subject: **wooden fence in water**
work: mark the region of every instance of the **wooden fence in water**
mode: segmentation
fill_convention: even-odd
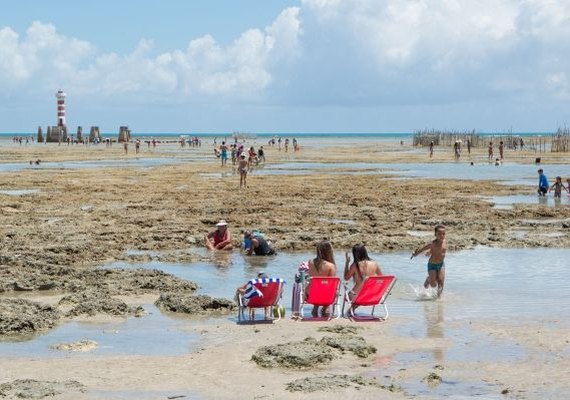
[[[570,129],[566,127],[562,128],[558,128],[557,132],[552,135],[551,148],[551,152],[566,152],[570,151]]]
[[[415,132],[413,138],[413,146],[428,146],[432,141],[435,146],[453,146],[456,141],[460,141],[464,147],[469,141],[472,148],[488,147],[491,141],[495,147],[502,141],[506,149],[519,150],[529,150],[542,153],[549,150],[552,152],[565,152],[570,151],[570,128],[559,128],[557,132],[550,137],[541,135],[521,136],[508,132],[500,134],[484,135],[475,132],[475,130],[469,131],[458,131],[424,130]]]

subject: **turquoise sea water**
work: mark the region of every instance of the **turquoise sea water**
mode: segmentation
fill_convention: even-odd
[[[299,132],[293,133],[289,132],[267,133],[242,132],[241,134],[251,137],[266,138],[268,139],[274,137],[305,139],[310,138],[350,138],[355,139],[359,138],[368,139],[400,139],[411,138],[415,132],[384,132],[370,133],[348,132]],[[232,137],[232,132],[207,133],[195,132],[142,132],[132,131],[133,137],[180,137],[181,135],[190,136],[196,136],[204,138],[217,138]],[[0,137],[10,138],[16,136],[36,136],[37,132],[32,132],[17,133],[9,132],[1,132]],[[554,132],[516,132],[511,134],[521,136],[537,136],[535,135],[550,136]],[[504,132],[480,132],[479,135],[488,136],[498,136],[508,134]],[[117,136],[118,132],[101,132],[103,136]],[[70,134],[75,134],[75,132],[70,132]]]

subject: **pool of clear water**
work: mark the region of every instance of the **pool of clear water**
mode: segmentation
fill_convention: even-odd
[[[73,322],[62,324],[42,334],[19,337],[16,341],[6,337],[0,341],[1,355],[8,357],[28,356],[33,355],[37,357],[60,357],[64,354],[76,357],[89,357],[95,354],[103,356],[107,355],[176,355],[190,352],[199,343],[199,335],[195,335],[185,331],[188,322],[186,318],[177,318],[163,314],[152,304],[142,305],[147,313],[144,317],[118,318],[112,322]],[[98,347],[94,350],[86,352],[68,352],[52,349],[55,344],[76,342],[87,338],[98,343]],[[158,336],[162,340],[152,340]]]
[[[486,163],[471,165],[466,162],[440,163],[431,162],[425,163],[331,163],[305,162],[290,162],[268,165],[262,170],[257,172],[261,174],[273,170],[283,171],[283,173],[290,174],[294,171],[314,171],[319,170],[324,171],[333,169],[375,170],[379,173],[394,174],[401,176],[424,178],[452,179],[471,180],[487,180],[504,181],[524,185],[537,185],[538,181],[537,168],[542,168],[552,181],[555,176],[568,176],[570,165],[540,165],[508,163],[498,166]]]
[[[39,169],[43,170],[56,169],[86,169],[114,167],[131,168],[150,168],[165,165],[175,164],[185,162],[197,161],[193,158],[146,157],[142,158],[126,158],[122,160],[89,160],[75,161],[53,162],[43,162],[39,165],[31,165],[28,163],[0,163],[0,172],[15,172],[30,169]]]
[[[530,194],[528,195],[519,195],[497,196],[486,199],[489,201],[497,208],[506,209],[510,209],[517,204],[536,204],[551,207],[570,206],[570,195],[563,194],[561,198],[554,198],[552,194],[548,194],[547,196],[538,196],[538,194]]]
[[[40,189],[7,189],[3,190],[0,190],[0,194],[2,194],[12,196],[24,196],[39,193]]]
[[[446,262],[446,286],[443,298],[433,302],[420,295],[426,274],[427,258],[419,257],[410,260],[408,252],[370,254],[380,264],[384,273],[396,275],[398,280],[387,302],[391,318],[398,321],[391,328],[396,335],[416,339],[446,339],[446,343],[429,350],[395,353],[378,362],[384,365],[371,369],[371,374],[395,374],[399,368],[406,368],[418,363],[429,365],[443,364],[447,361],[468,362],[521,361],[526,357],[525,349],[510,340],[497,338],[470,328],[470,321],[488,321],[514,325],[549,319],[570,328],[570,302],[570,294],[567,283],[570,249],[500,249],[480,247],[475,249],[447,253]],[[64,324],[45,333],[16,341],[4,340],[0,342],[0,352],[7,357],[61,357],[62,352],[50,349],[51,345],[89,339],[98,342],[100,347],[87,353],[64,353],[66,357],[87,357],[122,354],[137,355],[173,355],[190,353],[200,346],[200,337],[191,330],[194,318],[160,312],[153,304],[145,304],[148,315],[141,318],[132,317],[108,323],[74,322]],[[175,264],[155,262],[135,263],[119,262],[103,266],[110,268],[157,268],[181,278],[197,282],[200,286],[199,292],[215,297],[232,298],[236,288],[263,270],[271,276],[284,278],[287,282],[284,303],[290,316],[291,285],[295,271],[300,263],[314,256],[313,252],[282,252],[272,257],[248,257],[238,252],[211,254],[202,249],[195,249],[203,256],[203,261],[185,264]],[[498,393],[496,388],[481,382],[454,382],[445,380],[434,389],[417,382],[401,382],[405,392],[419,396],[454,396]],[[237,323],[237,315],[218,317]],[[342,265],[343,253],[337,252],[335,257],[338,264]],[[124,398],[136,398],[134,393],[123,393]],[[215,325],[219,319],[213,318],[206,321]],[[143,254],[132,249],[129,254]]]

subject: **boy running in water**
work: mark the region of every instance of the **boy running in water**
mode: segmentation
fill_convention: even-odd
[[[445,273],[444,260],[447,248],[447,242],[445,238],[446,232],[445,227],[439,224],[435,228],[435,239],[421,248],[417,249],[412,253],[411,258],[412,258],[422,253],[427,250],[430,257],[428,261],[428,276],[424,283],[424,287],[427,289],[429,285],[433,288],[437,287],[437,296],[440,297],[443,291],[445,278]]]

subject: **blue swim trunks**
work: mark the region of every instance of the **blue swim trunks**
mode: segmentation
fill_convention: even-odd
[[[444,267],[444,263],[443,262],[439,263],[432,263],[428,262],[428,272],[430,271],[434,271],[438,272]]]

